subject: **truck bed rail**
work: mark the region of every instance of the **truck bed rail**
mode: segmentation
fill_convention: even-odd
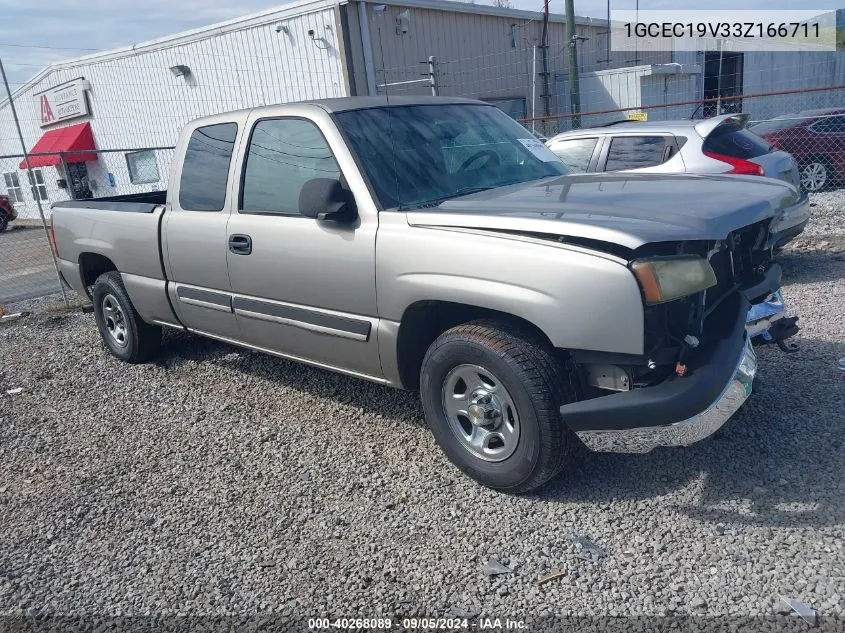
[[[70,200],[54,203],[52,207],[96,209],[137,213],[152,213],[155,208],[166,203],[166,191],[161,191],[140,193],[92,199]]]

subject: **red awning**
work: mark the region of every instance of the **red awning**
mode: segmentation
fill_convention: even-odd
[[[46,131],[31,150],[29,160],[32,167],[56,166],[61,163],[60,154],[55,152],[89,152],[96,149],[91,128],[88,122]],[[71,163],[93,161],[97,160],[97,153],[66,153],[65,162]],[[20,161],[20,169],[26,169],[26,161]]]

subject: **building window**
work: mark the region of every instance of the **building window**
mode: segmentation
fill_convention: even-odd
[[[2,174],[7,191],[9,200],[13,202],[23,202],[23,197],[17,172],[9,172]]]
[[[48,200],[46,187],[42,170],[40,169],[34,169],[29,172],[27,172],[33,199],[37,201],[46,201]]]
[[[182,209],[196,211],[221,211],[225,205],[230,162],[232,157],[238,128],[236,123],[223,123],[197,128],[191,135],[183,162],[179,191],[179,204]]]
[[[125,154],[130,180],[132,184],[146,184],[158,182],[160,178],[155,153],[153,150],[145,150]]]

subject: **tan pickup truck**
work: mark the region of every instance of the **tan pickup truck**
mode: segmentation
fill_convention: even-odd
[[[77,292],[90,295],[104,344],[117,358],[136,363],[152,357],[161,342],[161,326],[182,329],[244,347],[421,393],[426,418],[440,446],[457,466],[484,485],[519,493],[543,484],[561,470],[579,441],[596,450],[645,451],[660,445],[687,445],[716,431],[749,395],[757,365],[744,327],[750,305],[762,302],[780,287],[780,267],[771,260],[772,220],[805,202],[790,185],[760,177],[592,174],[566,175],[566,167],[540,141],[493,106],[470,100],[390,97],[341,99],[263,107],[204,118],[185,126],[176,149],[166,192],[62,203],[53,207],[53,231],[62,275]],[[788,336],[783,327],[772,338]]]

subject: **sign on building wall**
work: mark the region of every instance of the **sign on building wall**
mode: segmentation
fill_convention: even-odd
[[[79,78],[52,88],[35,95],[40,114],[41,128],[63,121],[88,115],[89,111],[85,91],[90,89],[90,82],[84,79]]]

